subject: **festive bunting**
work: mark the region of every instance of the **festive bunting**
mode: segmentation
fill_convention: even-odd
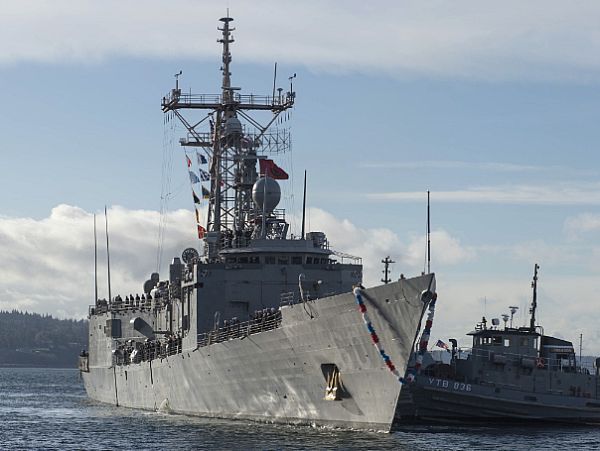
[[[202,187],[202,197],[205,199],[210,199],[210,191],[203,186]]]
[[[205,164],[208,162],[204,155],[203,156],[200,152],[196,151],[196,153],[198,165]]]
[[[199,169],[200,177],[201,180],[204,181],[210,181],[210,174],[202,169]]]
[[[194,191],[192,189],[193,199],[195,204],[200,204],[201,202],[200,198],[196,195]],[[202,188],[203,190],[204,192],[204,188]]]
[[[189,158],[187,154],[185,156],[187,164],[187,167],[190,168],[192,164],[192,162],[190,158]]]
[[[392,362],[390,357],[386,353],[383,348],[369,317],[367,313],[367,308],[363,301],[362,297],[367,295],[357,286],[353,291],[354,295],[364,322],[375,347],[378,351],[385,364],[392,373],[397,377],[400,382],[403,382],[403,379]]]
[[[433,297],[428,307],[428,312],[424,330],[423,330],[419,344],[419,349],[416,356],[415,366],[409,370],[406,379],[409,382],[413,382],[418,374],[420,373],[423,361],[424,354],[427,352],[427,348],[433,322],[437,297],[437,293],[433,293]]]
[[[190,180],[192,184],[195,184],[200,183],[200,180],[196,174],[192,171],[188,171],[189,173]]]
[[[203,226],[199,225],[198,226],[198,238],[200,239],[204,238],[205,234],[206,234],[206,230]]]

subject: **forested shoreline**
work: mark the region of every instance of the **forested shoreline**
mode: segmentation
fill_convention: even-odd
[[[0,311],[0,366],[31,366],[54,367],[77,367],[77,357],[81,349],[87,347],[88,320],[60,319],[51,316],[14,310],[10,311]]]

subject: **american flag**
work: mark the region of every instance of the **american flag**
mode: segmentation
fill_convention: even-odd
[[[441,340],[438,340],[436,344],[436,346],[444,349],[448,351],[449,351],[449,347],[446,343]]]

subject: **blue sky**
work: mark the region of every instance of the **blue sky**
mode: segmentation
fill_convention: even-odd
[[[294,71],[297,102],[289,124],[294,139],[293,152],[278,159],[281,166],[296,173],[284,191],[292,215],[299,215],[302,169],[309,171],[310,226],[328,231],[334,248],[364,257],[368,283],[378,281],[381,259],[389,254],[395,259],[394,273],[416,274],[423,268],[426,190],[432,190],[433,268],[438,274],[440,301],[436,322],[438,337],[461,336],[483,315],[498,316],[514,303],[526,311],[533,263],[540,263],[540,320],[548,331],[573,339],[584,332],[584,349],[600,352],[595,321],[600,263],[600,129],[596,124],[600,113],[600,41],[595,32],[600,13],[597,3],[511,2],[486,7],[478,2],[382,2],[376,6],[355,2],[256,2],[251,8],[242,1],[229,1],[236,29],[233,49],[233,82],[246,92],[270,93],[273,61],[278,61],[281,86]],[[173,85],[173,74],[182,69],[181,86],[196,92],[216,92],[220,83],[217,21],[228,5],[218,2],[186,1],[60,1],[3,2],[2,33],[7,44],[0,51],[0,96],[3,102],[0,151],[4,168],[0,196],[0,248],[5,256],[5,287],[0,286],[0,308],[23,308],[66,316],[84,316],[91,296],[90,214],[111,206],[115,235],[116,291],[134,291],[155,266],[157,211],[160,205],[164,124],[159,100]],[[193,243],[192,204],[183,156],[176,148],[165,262],[182,247]],[[33,270],[41,282],[32,284]]]

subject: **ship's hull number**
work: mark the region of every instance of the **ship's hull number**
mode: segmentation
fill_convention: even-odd
[[[429,378],[429,385],[445,389],[451,389],[449,390],[469,392],[472,390],[471,384],[462,383],[458,382],[454,382],[443,379],[433,378]]]

